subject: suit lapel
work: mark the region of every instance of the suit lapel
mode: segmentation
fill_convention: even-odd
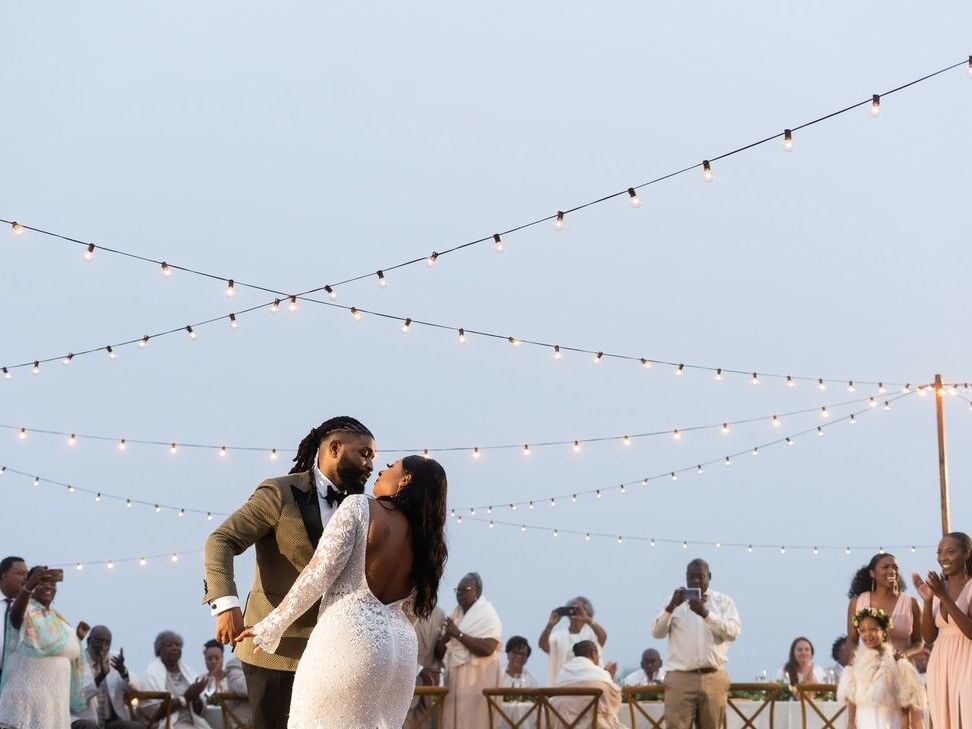
[[[304,525],[306,534],[313,550],[315,550],[323,532],[323,526],[318,495],[308,472],[306,478],[302,478],[300,483],[292,486],[294,497]],[[306,486],[306,490],[301,488],[302,486]]]

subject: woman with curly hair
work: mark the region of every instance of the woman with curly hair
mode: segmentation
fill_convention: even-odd
[[[838,689],[838,701],[846,702],[848,711],[847,729],[913,729],[912,717],[923,712],[926,705],[925,691],[915,668],[906,658],[897,658],[889,640],[889,633],[893,626],[892,620],[883,609],[868,607],[857,612],[851,620],[862,642],[853,663],[843,671]]]
[[[921,627],[921,609],[916,599],[904,594],[905,583],[900,574],[896,558],[888,553],[878,553],[872,557],[868,564],[861,567],[854,576],[848,593],[847,628],[848,641],[853,652],[857,647],[860,638],[852,620],[858,612],[869,607],[881,609],[891,618],[893,626],[889,634],[889,641],[896,651],[906,656],[919,652],[922,648]]]

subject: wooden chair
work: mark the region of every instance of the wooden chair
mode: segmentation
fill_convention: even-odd
[[[498,688],[494,689],[484,689],[483,693],[487,703],[490,729],[497,729],[498,725],[495,720],[497,714],[512,729],[531,726],[540,728],[543,715],[542,710],[544,703],[543,693],[546,689],[527,689]],[[504,697],[509,697],[518,703],[531,703],[530,707],[523,716],[517,719],[511,716],[508,710],[504,710]]]
[[[775,703],[784,689],[781,684],[769,682],[771,683],[734,683],[730,684],[727,712],[731,709],[743,722],[741,729],[756,729],[755,721],[764,710],[769,709],[769,729],[774,729],[775,719]],[[761,693],[763,697],[762,702],[755,711],[748,715],[744,713],[736,702],[743,699],[733,699],[733,692]],[[725,722],[728,723],[728,715]]]
[[[420,699],[420,703],[409,714],[406,719],[405,729],[422,729],[430,718],[434,719],[432,726],[437,728],[441,726],[444,700],[448,692],[448,688],[436,686],[415,686],[414,697]]]
[[[665,719],[664,714],[658,719],[653,718],[641,704],[642,700],[656,703],[664,700],[665,688],[661,685],[645,685],[643,686],[630,686],[622,688],[622,701],[628,704],[631,720],[630,726],[634,728],[638,724],[637,720],[638,714],[646,720],[650,729],[665,729]]]
[[[167,692],[143,691],[130,691],[125,693],[125,702],[128,708],[131,720],[143,724],[151,729],[158,727],[162,729],[171,729],[172,696]],[[149,701],[159,701],[165,715],[164,720],[151,721],[139,712],[139,705]]]
[[[846,711],[846,705],[841,705],[835,713],[828,717],[820,708],[816,702],[818,694],[835,694],[837,686],[833,684],[800,684],[795,687],[800,701],[802,724],[803,729],[808,729],[808,706],[822,723],[820,729],[836,729],[835,721]]]
[[[252,724],[243,720],[231,707],[230,704],[242,701],[248,701],[248,695],[228,692],[219,692],[214,695],[219,703],[222,715],[223,729],[252,729]]]
[[[600,688],[578,688],[565,687],[542,689],[543,695],[543,704],[542,709],[546,718],[546,729],[578,729],[583,726],[589,726],[593,729],[598,729],[598,718],[597,707],[603,692]],[[586,703],[581,711],[573,721],[568,722],[557,710],[550,700],[557,697],[587,697],[591,700]],[[586,723],[586,717],[590,717],[590,725]]]

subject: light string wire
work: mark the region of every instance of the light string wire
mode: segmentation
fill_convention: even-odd
[[[619,490],[623,493],[626,487],[639,484],[644,485],[661,478],[674,477],[686,472],[699,470],[716,463],[731,463],[732,458],[750,453],[757,454],[762,449],[785,443],[792,445],[797,438],[812,433],[823,434],[825,430],[839,423],[856,423],[859,415],[869,412],[874,408],[865,408],[814,427],[808,428],[722,457],[704,461],[695,465],[665,471],[660,474],[610,486],[524,500],[476,507],[453,507],[449,515],[460,523],[466,510],[474,517],[477,509],[491,513],[496,508],[506,507],[513,510],[522,505],[532,509],[535,504],[549,503],[554,504],[567,498],[574,502],[579,496],[592,496],[599,498],[604,494]],[[79,492],[94,496],[97,503],[106,500],[122,503],[130,509],[136,506],[153,508],[157,512],[176,512],[181,517],[190,514],[205,515],[208,521],[217,516],[225,517],[230,514],[214,509],[186,508],[161,501],[133,498],[107,491],[77,486],[71,483],[50,478],[7,466],[0,466],[0,477],[10,474],[33,480],[34,487],[46,484],[63,488],[69,493]],[[891,403],[913,393],[891,396],[882,407],[891,410]]]
[[[538,506],[548,504],[552,507],[565,502],[574,503],[581,496],[593,496],[598,499],[608,493],[617,492],[625,494],[628,487],[639,486],[648,486],[651,482],[663,479],[677,480],[679,476],[690,472],[703,473],[705,467],[720,464],[730,466],[735,458],[747,455],[756,456],[767,448],[784,444],[795,445],[797,439],[810,434],[824,435],[829,428],[842,423],[857,424],[859,416],[871,412],[872,408],[865,408],[819,425],[811,427],[738,451],[683,467],[663,470],[655,474],[604,487],[566,492],[524,500],[499,502],[451,508],[449,515],[460,524],[465,512],[474,517],[479,510],[491,515],[494,509],[504,508],[514,511],[524,506],[531,510]],[[914,393],[900,393],[889,398],[884,404],[883,409],[891,411],[891,404]]]
[[[198,549],[178,550],[163,553],[147,554],[135,557],[130,556],[121,558],[66,562],[52,562],[47,566],[51,567],[64,568],[72,567],[78,571],[82,571],[86,567],[102,565],[109,569],[113,569],[116,565],[137,562],[142,568],[148,565],[149,560],[157,560],[168,561],[172,563],[178,563],[182,557],[195,554],[201,554],[205,550],[197,548]]]
[[[375,276],[381,281],[385,273],[429,261],[435,262],[440,257],[491,241],[502,250],[501,236],[512,234],[551,221],[562,225],[566,215],[621,197],[627,196],[636,207],[639,203],[635,192],[700,168],[711,173],[711,163],[725,159],[778,139],[792,146],[792,133],[824,122],[869,104],[879,111],[881,99],[933,78],[963,65],[972,73],[972,56],[967,60],[962,60],[865,99],[749,143],[640,183],[517,225],[495,233],[383,267],[376,271],[355,275],[303,292],[307,294],[333,289]],[[115,247],[108,247],[75,237],[26,224],[10,219],[0,218],[0,223],[8,224],[18,233],[28,231],[83,247],[91,255],[96,249],[133,260],[162,267],[163,272],[180,271],[213,280],[233,283],[233,287],[248,288],[285,297],[293,295],[261,285],[238,280],[234,277],[210,272],[138,254]]]
[[[424,454],[458,452],[467,451],[475,457],[488,451],[571,446],[575,449],[587,444],[610,442],[614,441],[629,445],[632,441],[661,436],[678,436],[687,433],[719,429],[728,434],[732,427],[767,421],[776,426],[782,424],[782,419],[816,412],[826,419],[832,409],[868,402],[870,407],[878,407],[880,400],[872,395],[858,398],[787,411],[778,411],[770,415],[736,419],[727,419],[714,423],[677,427],[661,430],[560,440],[527,441],[522,439],[515,442],[484,445],[448,446],[420,448],[381,448],[378,454]],[[68,446],[74,446],[77,441],[86,440],[114,443],[119,451],[126,451],[131,445],[143,445],[167,448],[174,456],[182,448],[190,449],[213,450],[223,456],[231,452],[255,452],[268,454],[273,461],[281,454],[295,453],[297,449],[259,446],[241,446],[216,443],[194,443],[178,439],[152,440],[82,433],[0,423],[0,430],[15,431],[22,442],[33,435],[56,436],[67,438]],[[921,391],[930,386],[920,385]]]

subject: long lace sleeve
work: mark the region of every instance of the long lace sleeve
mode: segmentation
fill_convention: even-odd
[[[326,593],[348,562],[356,542],[358,531],[362,527],[362,509],[368,509],[367,497],[359,494],[347,498],[336,511],[325,528],[313,557],[298,577],[281,603],[262,620],[254,626],[254,644],[267,652],[275,652],[286,629],[312,605]]]

